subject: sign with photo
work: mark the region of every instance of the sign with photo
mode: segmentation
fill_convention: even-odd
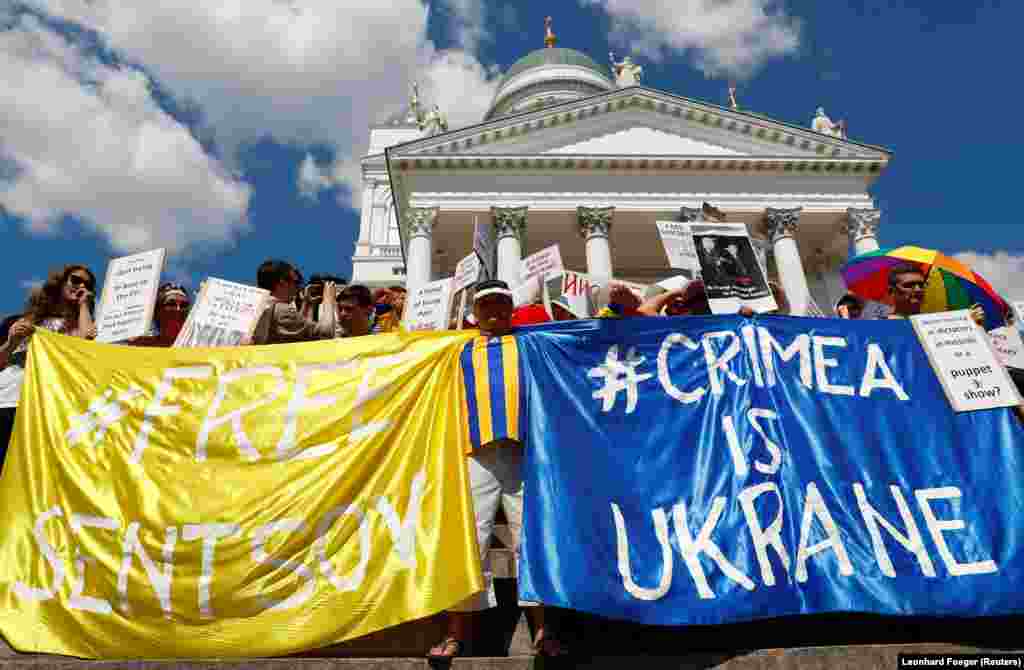
[[[165,256],[163,248],[112,259],[108,264],[101,297],[98,304],[96,324],[97,330],[96,341],[105,343],[120,342],[145,335],[151,327]]]
[[[692,234],[689,223],[670,221],[658,221],[656,224],[670,267],[682,270],[690,277],[694,277],[700,268],[698,258],[693,243]]]
[[[410,332],[429,330],[448,330],[453,281],[451,277],[427,283],[417,288],[408,295],[403,322],[406,330]]]
[[[237,346],[250,339],[264,311],[273,301],[268,290],[211,277],[204,281],[198,296],[174,344],[175,347],[204,347]]]
[[[522,259],[521,264],[520,278],[524,281],[534,277],[543,280],[548,274],[564,271],[564,266],[558,245],[552,245]]]
[[[476,290],[474,284],[454,292],[451,301],[451,308],[449,313],[448,328],[454,330],[463,330],[466,321],[473,311],[473,302]]]
[[[745,224],[738,223],[694,224],[690,225],[710,308],[714,314],[737,313],[744,305],[758,312],[767,312],[778,308],[768,283],[764,268],[758,260]]]
[[[1024,301],[1016,301],[1011,303],[1011,306],[1014,313],[1017,328],[1024,334]]]
[[[1005,366],[1024,370],[1024,344],[1019,330],[1012,326],[1006,326],[989,331],[989,338],[998,360]]]
[[[960,412],[1015,406],[1021,403],[1017,390],[1003,365],[1001,365],[984,332],[971,318],[969,310],[914,315],[910,317],[911,323],[954,410]]]

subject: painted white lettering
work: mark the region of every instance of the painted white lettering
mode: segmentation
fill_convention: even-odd
[[[702,339],[708,375],[711,382],[711,392],[715,395],[722,395],[724,391],[724,385],[719,375],[719,370],[737,386],[744,386],[748,380],[738,377],[729,367],[729,363],[740,353],[740,338],[733,331],[717,331],[705,334]],[[730,338],[728,347],[719,355],[715,350],[711,340]]]
[[[808,580],[807,562],[810,557],[828,549],[832,549],[838,562],[840,574],[844,576],[853,575],[853,567],[840,534],[839,529],[827,507],[815,483],[811,482],[807,484],[795,570],[796,581],[803,583]],[[818,520],[825,532],[826,538],[818,543],[808,546],[812,525],[815,518]]]
[[[342,592],[354,591],[359,588],[365,577],[370,556],[371,544],[370,526],[368,518],[356,504],[334,507],[322,520],[318,529],[315,550],[319,560],[320,571],[336,589]],[[327,534],[336,520],[344,516],[352,516],[356,521],[358,529],[360,552],[360,560],[349,575],[341,576],[335,574],[333,565],[327,554],[328,539]]]
[[[763,374],[762,374],[755,327],[749,324],[742,327],[741,329],[748,357],[754,377],[755,386],[762,388],[765,386]]]
[[[800,378],[803,385],[807,388],[812,388],[812,366],[810,346],[810,336],[806,334],[798,335],[787,348],[783,348],[774,338],[766,328],[758,326],[758,332],[767,386],[774,387],[777,381],[776,366],[773,353],[777,354],[782,363],[787,363],[799,354]]]
[[[630,563],[628,532],[620,508],[614,503],[610,503],[616,528],[618,570],[623,580],[623,585],[628,594],[639,600],[650,601],[657,600],[665,596],[671,585],[673,569],[673,553],[670,545],[667,515],[663,509],[657,508],[651,512],[656,535],[662,550],[662,575],[658,586],[654,588],[640,587],[633,579]]]
[[[787,574],[790,566],[790,560],[781,536],[783,520],[783,502],[777,486],[774,482],[766,482],[742,490],[739,494],[739,499],[753,542],[754,549],[760,566],[763,583],[768,586],[775,585],[775,578],[767,550],[769,546],[774,548]],[[766,529],[761,526],[754,503],[757,498],[768,492],[774,493],[778,501],[778,512]]]
[[[963,494],[957,486],[915,490],[915,496],[931,536],[945,565],[952,576],[960,576],[998,572],[998,568],[994,561],[988,560],[965,563],[958,562],[952,553],[945,539],[943,533],[947,531],[963,530],[967,527],[961,519],[943,520],[938,519],[931,505],[931,500],[942,499],[959,500]]]
[[[677,542],[690,574],[697,588],[700,599],[710,599],[716,597],[709,584],[705,573],[699,559],[701,553],[706,554],[730,580],[739,584],[748,591],[755,589],[755,583],[731,563],[727,559],[711,537],[726,505],[726,497],[719,496],[713,499],[711,511],[701,527],[696,540],[693,539],[688,523],[687,507],[682,501],[673,507],[673,520]]]
[[[749,471],[746,458],[745,453],[740,442],[733,418],[729,415],[722,416],[722,426],[730,452],[732,459],[735,473],[737,477],[746,477]]]
[[[869,343],[867,350],[867,362],[859,393],[861,397],[869,397],[875,389],[888,389],[894,392],[898,399],[904,401],[909,400],[909,396],[896,379],[886,361],[884,353],[879,345],[875,343]],[[880,371],[881,377],[877,376]]]
[[[128,526],[122,542],[122,560],[118,575],[118,591],[120,599],[120,609],[126,613],[131,611],[128,596],[128,578],[135,556],[139,559],[150,583],[158,599],[165,618],[171,619],[171,590],[173,574],[173,552],[178,538],[178,528],[173,526],[167,528],[165,532],[165,540],[162,550],[163,561],[158,565],[149,556],[139,538],[140,523],[132,522]]]
[[[45,601],[53,598],[62,585],[66,574],[66,567],[57,554],[53,546],[48,542],[45,532],[45,526],[48,521],[57,517],[62,517],[63,513],[59,506],[53,506],[38,516],[33,529],[33,534],[38,545],[53,572],[53,581],[51,586],[42,588],[29,586],[20,580],[15,583],[14,591],[17,596],[23,599],[30,600]]]
[[[72,575],[72,590],[68,603],[69,609],[88,611],[100,614],[112,614],[112,606],[108,600],[84,595],[86,580],[86,563],[94,563],[95,559],[78,550],[75,559],[75,568],[79,576],[77,580]],[[121,526],[117,519],[88,515],[72,514],[69,518],[70,525],[73,532],[77,534],[81,533],[83,528],[88,527],[115,531]]]
[[[687,336],[679,333],[674,333],[669,335],[664,339],[659,352],[657,363],[659,380],[663,388],[668,395],[681,403],[688,404],[699,401],[706,392],[706,388],[702,386],[692,391],[687,391],[680,389],[673,384],[669,373],[668,356],[671,349],[674,345],[682,345],[693,351],[697,351],[700,347]]]
[[[182,409],[179,405],[164,405],[163,402],[172,389],[173,382],[178,379],[208,379],[213,373],[213,366],[191,366],[166,369],[162,380],[157,386],[152,401],[145,411],[143,423],[136,438],[130,459],[131,463],[139,463],[149,443],[149,437],[153,427],[153,420],[158,417],[176,416]]]
[[[872,539],[877,562],[883,574],[891,578],[896,578],[894,566],[884,544],[879,525],[885,528],[892,538],[908,551],[915,555],[925,576],[936,577],[934,566],[926,550],[916,523],[899,487],[891,484],[890,489],[906,529],[906,536],[879,513],[868,501],[862,484],[855,482],[853,486],[859,509]]]
[[[203,538],[201,573],[198,583],[198,604],[202,618],[213,618],[213,613],[211,605],[211,589],[215,551],[218,540],[240,532],[240,525],[231,523],[210,523],[206,524],[186,524],[183,529],[183,540],[192,541]]]
[[[65,433],[65,439],[73,446],[91,433],[93,433],[92,447],[98,445],[103,439],[108,429],[127,415],[125,404],[144,393],[140,388],[134,386],[114,397],[112,389],[107,389],[102,395],[91,402],[86,412],[71,417],[71,422],[76,425]]]
[[[426,483],[426,471],[420,471],[414,476],[411,486],[409,501],[406,511],[406,518],[403,522],[386,497],[380,496],[377,501],[376,510],[382,516],[390,533],[395,551],[402,565],[408,568],[415,568],[417,563],[416,546],[416,536],[421,509],[421,505]]]
[[[747,411],[747,417],[754,429],[764,442],[766,448],[771,456],[771,461],[767,464],[760,461],[754,461],[754,468],[763,474],[772,475],[778,472],[782,461],[782,452],[779,446],[770,439],[760,423],[760,419],[777,420],[778,416],[774,411],[765,409],[752,408]]]
[[[832,384],[828,378],[828,369],[839,366],[838,359],[830,358],[825,355],[825,347],[845,348],[847,343],[845,338],[837,337],[813,336],[814,350],[814,360],[817,384],[819,391],[830,394],[852,396],[856,394],[853,386]]]
[[[397,365],[407,359],[410,354],[404,353],[375,357],[368,360],[366,370],[357,391],[357,395],[353,411],[353,421],[350,439],[350,443],[355,443],[372,436],[388,428],[391,423],[391,419],[387,418],[363,424],[363,412],[366,405],[372,400],[382,394],[388,385],[373,387],[374,376],[380,369]]]
[[[302,365],[297,367],[294,389],[285,412],[285,422],[283,434],[277,446],[276,453],[278,460],[297,460],[322,457],[335,451],[337,444],[332,441],[312,446],[297,453],[298,416],[305,411],[315,411],[337,402],[337,395],[306,396],[307,388],[314,373],[321,372],[332,372],[355,366],[356,362],[351,360],[334,363]]]
[[[293,609],[302,605],[313,595],[315,584],[311,569],[300,560],[271,558],[265,548],[266,541],[271,534],[278,533],[294,533],[303,529],[305,524],[301,519],[289,518],[274,521],[257,527],[252,538],[252,560],[257,564],[268,563],[287,572],[292,572],[299,576],[304,583],[297,591],[281,601],[261,597],[264,607],[272,611],[277,611]]]
[[[266,405],[281,395],[285,387],[284,375],[279,368],[272,366],[256,366],[236,369],[221,375],[214,399],[199,432],[196,451],[196,461],[203,462],[207,457],[207,449],[210,433],[217,428],[225,424],[230,424],[235,442],[240,450],[249,460],[254,461],[260,459],[260,454],[253,446],[244,430],[242,420],[243,416],[262,406]],[[225,398],[229,386],[235,381],[261,375],[270,375],[278,380],[274,388],[265,395],[239,409],[227,413],[222,416],[216,416]]]

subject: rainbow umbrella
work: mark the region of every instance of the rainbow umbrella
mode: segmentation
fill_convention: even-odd
[[[922,311],[927,313],[966,309],[976,304],[981,305],[986,315],[986,327],[990,329],[1002,326],[1009,306],[984,278],[962,263],[937,251],[913,246],[901,246],[874,251],[861,254],[848,261],[841,270],[844,281],[851,292],[867,300],[891,304],[888,282],[889,271],[897,265],[907,263],[918,266],[927,278]]]

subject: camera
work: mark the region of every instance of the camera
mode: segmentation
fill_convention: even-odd
[[[324,288],[324,284],[319,282],[311,284],[306,287],[306,297],[307,301],[318,302],[322,300]]]

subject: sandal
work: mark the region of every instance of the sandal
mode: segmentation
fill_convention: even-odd
[[[543,657],[554,657],[567,656],[569,652],[565,644],[557,637],[546,634],[547,633],[542,633],[535,642],[533,646],[535,655]]]
[[[428,651],[427,658],[433,660],[448,660],[456,658],[462,655],[464,651],[464,642],[456,637],[449,635]]]

